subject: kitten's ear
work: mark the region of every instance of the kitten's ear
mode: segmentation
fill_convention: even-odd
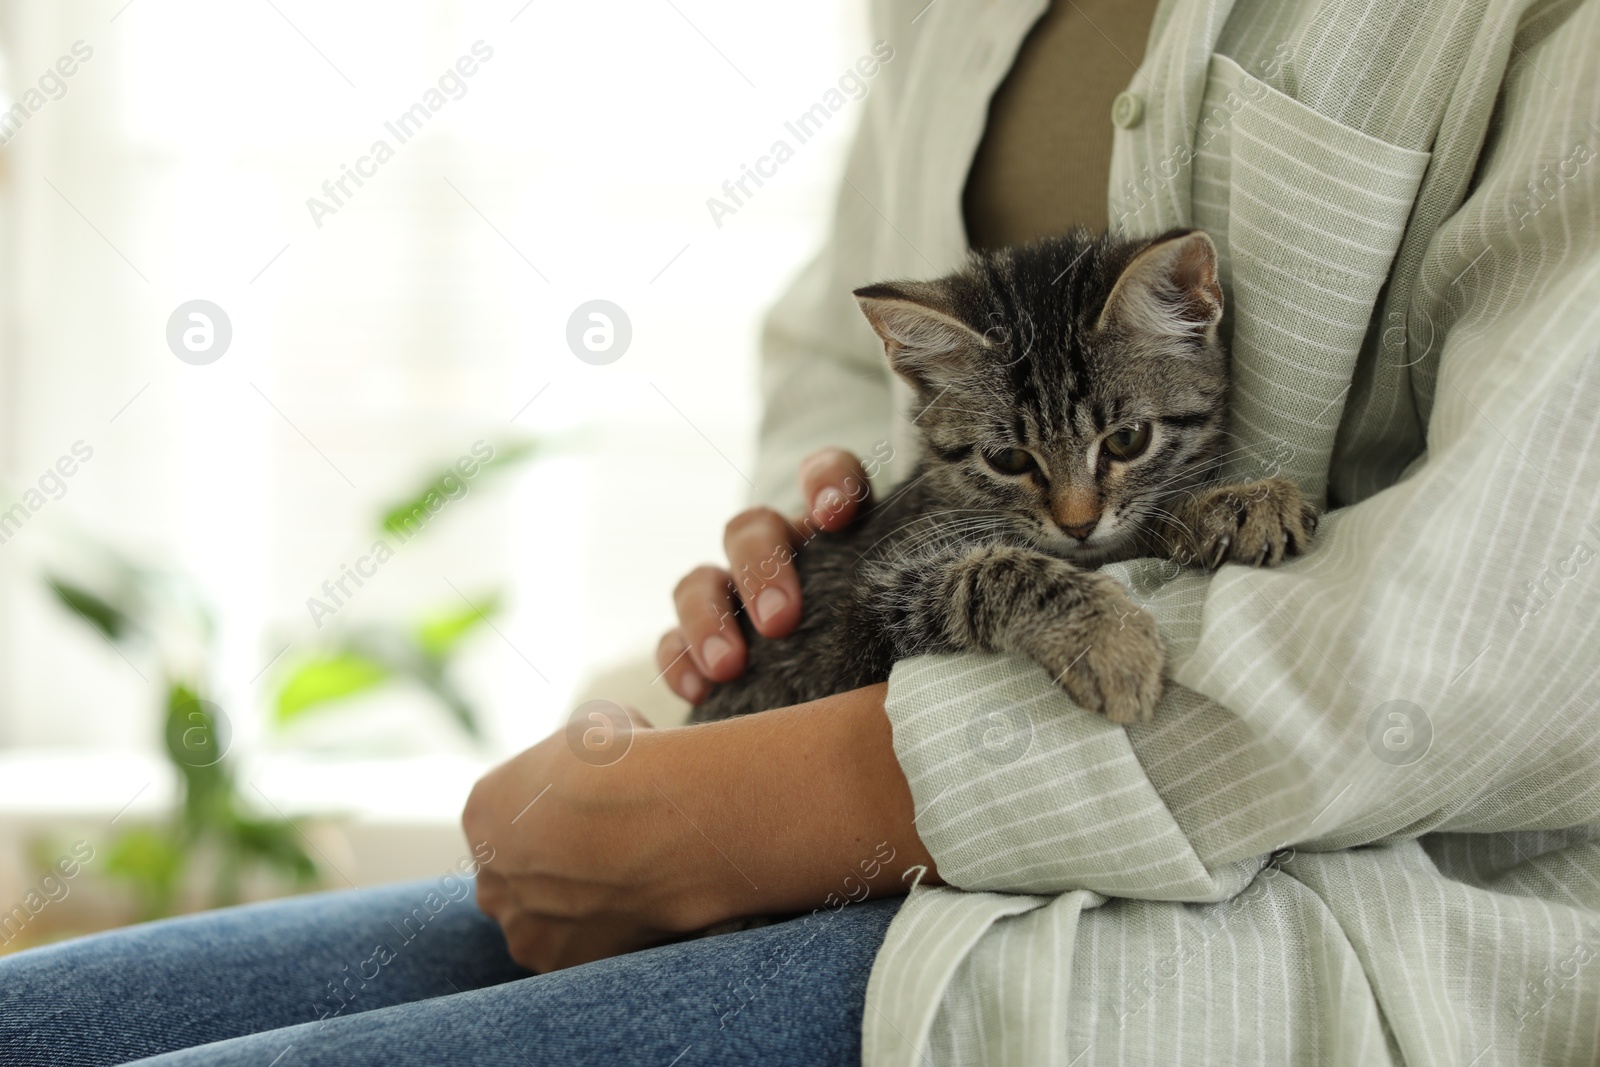
[[[1216,327],[1223,313],[1223,299],[1217,272],[1217,251],[1211,239],[1201,230],[1192,230],[1161,236],[1136,255],[1124,269],[1107,300],[1096,326],[1101,329],[1113,326],[1132,333],[1187,342],[1215,340]]]
[[[917,282],[870,285],[853,291],[865,316],[885,344],[886,355],[893,370],[919,389],[941,388],[954,378],[978,369],[977,352],[988,348],[984,337],[959,320],[949,309],[949,294],[939,283]]]

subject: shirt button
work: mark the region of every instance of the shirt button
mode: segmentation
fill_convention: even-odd
[[[1141,95],[1126,91],[1118,94],[1114,101],[1111,115],[1114,125],[1123,129],[1130,129],[1137,126],[1143,118],[1144,110],[1144,101]]]

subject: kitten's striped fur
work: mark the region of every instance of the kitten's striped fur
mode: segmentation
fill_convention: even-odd
[[[693,715],[704,721],[799,703],[886,679],[893,662],[916,654],[973,650],[1021,654],[1038,662],[1081,705],[1123,723],[1148,718],[1160,694],[1164,653],[1154,626],[1116,581],[1092,568],[1112,560],[1150,554],[1215,567],[1226,561],[1270,566],[1306,547],[1317,516],[1292,483],[1279,479],[1222,488],[1213,484],[1225,437],[1228,359],[1217,332],[1223,308],[1213,244],[1201,231],[1177,231],[1152,240],[1130,242],[1078,232],[973,257],[962,270],[936,281],[872,285],[855,292],[894,369],[913,386],[922,452],[910,477],[844,532],[819,536],[796,552],[806,616],[793,635],[768,641],[739,618],[750,652],[744,677],[716,688]]]

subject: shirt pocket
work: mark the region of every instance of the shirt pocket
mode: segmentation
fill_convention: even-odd
[[[1357,360],[1431,154],[1391,144],[1331,119],[1254,76],[1229,57],[1213,54],[1195,143],[1193,189],[1194,222],[1216,237],[1230,312],[1233,377],[1231,412],[1234,439],[1225,474],[1240,479],[1279,474],[1291,478],[1316,499],[1324,497],[1334,439]]]

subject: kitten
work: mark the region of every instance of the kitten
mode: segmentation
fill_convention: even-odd
[[[694,711],[692,721],[708,721],[798,703],[886,680],[895,661],[920,654],[977,651],[1018,654],[1035,660],[1078,704],[1121,724],[1148,719],[1161,693],[1164,650],[1153,623],[1116,580],[1092,569],[1109,561],[1152,555],[1215,568],[1226,562],[1269,567],[1305,549],[1318,515],[1293,483],[1277,477],[1245,485],[1215,486],[1225,432],[1229,358],[1217,332],[1224,308],[1214,244],[1202,231],[1188,230],[1134,242],[1079,232],[974,256],[961,270],[935,281],[875,284],[854,292],[894,371],[913,387],[921,456],[909,477],[843,532],[819,535],[796,552],[806,616],[794,634],[775,640],[761,638],[741,613],[740,624],[750,650],[745,675],[716,689]]]

